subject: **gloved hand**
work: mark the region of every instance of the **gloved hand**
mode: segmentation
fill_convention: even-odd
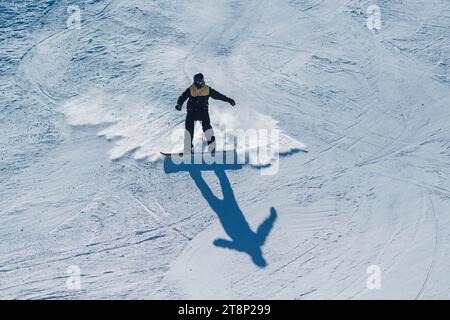
[[[230,99],[229,102],[231,105],[231,106],[235,106],[236,104],[234,100],[232,99]]]
[[[177,109],[175,110],[181,111],[182,110],[182,106],[177,104],[175,108]]]

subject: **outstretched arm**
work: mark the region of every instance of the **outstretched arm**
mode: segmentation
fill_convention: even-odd
[[[210,88],[210,97],[216,100],[220,100],[226,102],[227,102],[234,106],[235,104],[234,100],[224,95],[217,91],[212,88]]]
[[[184,103],[189,97],[190,96],[190,92],[189,88],[185,90],[182,95],[178,98],[177,103],[177,105],[181,107]]]

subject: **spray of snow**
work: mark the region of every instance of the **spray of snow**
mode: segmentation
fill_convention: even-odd
[[[174,110],[173,114],[161,111],[161,107],[157,103],[151,104],[137,98],[124,95],[114,97],[97,90],[93,90],[89,94],[69,100],[63,104],[62,109],[71,125],[90,125],[109,124],[106,129],[99,131],[98,135],[113,141],[114,145],[110,152],[110,159],[116,160],[128,155],[140,160],[156,161],[161,159],[161,151],[182,152],[183,148],[184,123],[182,118]],[[306,150],[306,146],[301,142],[289,137],[281,131],[276,120],[268,116],[246,107],[226,108],[214,105],[211,109],[211,120],[217,139],[217,150],[228,150],[236,148],[239,156],[250,155],[249,162],[254,165],[269,165],[277,155],[289,153],[301,150]],[[194,140],[194,150],[204,150],[206,142],[200,124],[197,122]],[[240,133],[250,134],[254,133],[258,134],[243,140],[237,139]],[[272,139],[273,132],[277,133],[276,139]],[[239,144],[234,146],[235,140]]]

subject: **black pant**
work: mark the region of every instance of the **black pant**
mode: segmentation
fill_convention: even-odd
[[[194,136],[195,122],[200,121],[202,125],[203,132],[204,132],[209,145],[215,142],[215,138],[214,133],[211,126],[209,112],[206,110],[201,110],[199,111],[188,111],[185,123],[186,134],[185,135],[185,149],[188,149],[189,142],[192,148],[193,146],[192,142]]]

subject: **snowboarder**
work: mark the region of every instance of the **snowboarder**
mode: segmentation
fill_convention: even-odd
[[[187,89],[184,92],[178,99],[176,107],[176,110],[181,111],[184,103],[187,99],[189,99],[187,103],[187,115],[185,123],[184,154],[192,153],[193,145],[192,143],[194,135],[195,122],[200,121],[208,143],[208,152],[215,152],[216,142],[214,132],[210,123],[209,109],[209,99],[210,97],[214,99],[230,103],[234,107],[236,103],[233,99],[229,98],[210,87],[206,85],[203,74],[199,73],[194,76],[194,83]]]

